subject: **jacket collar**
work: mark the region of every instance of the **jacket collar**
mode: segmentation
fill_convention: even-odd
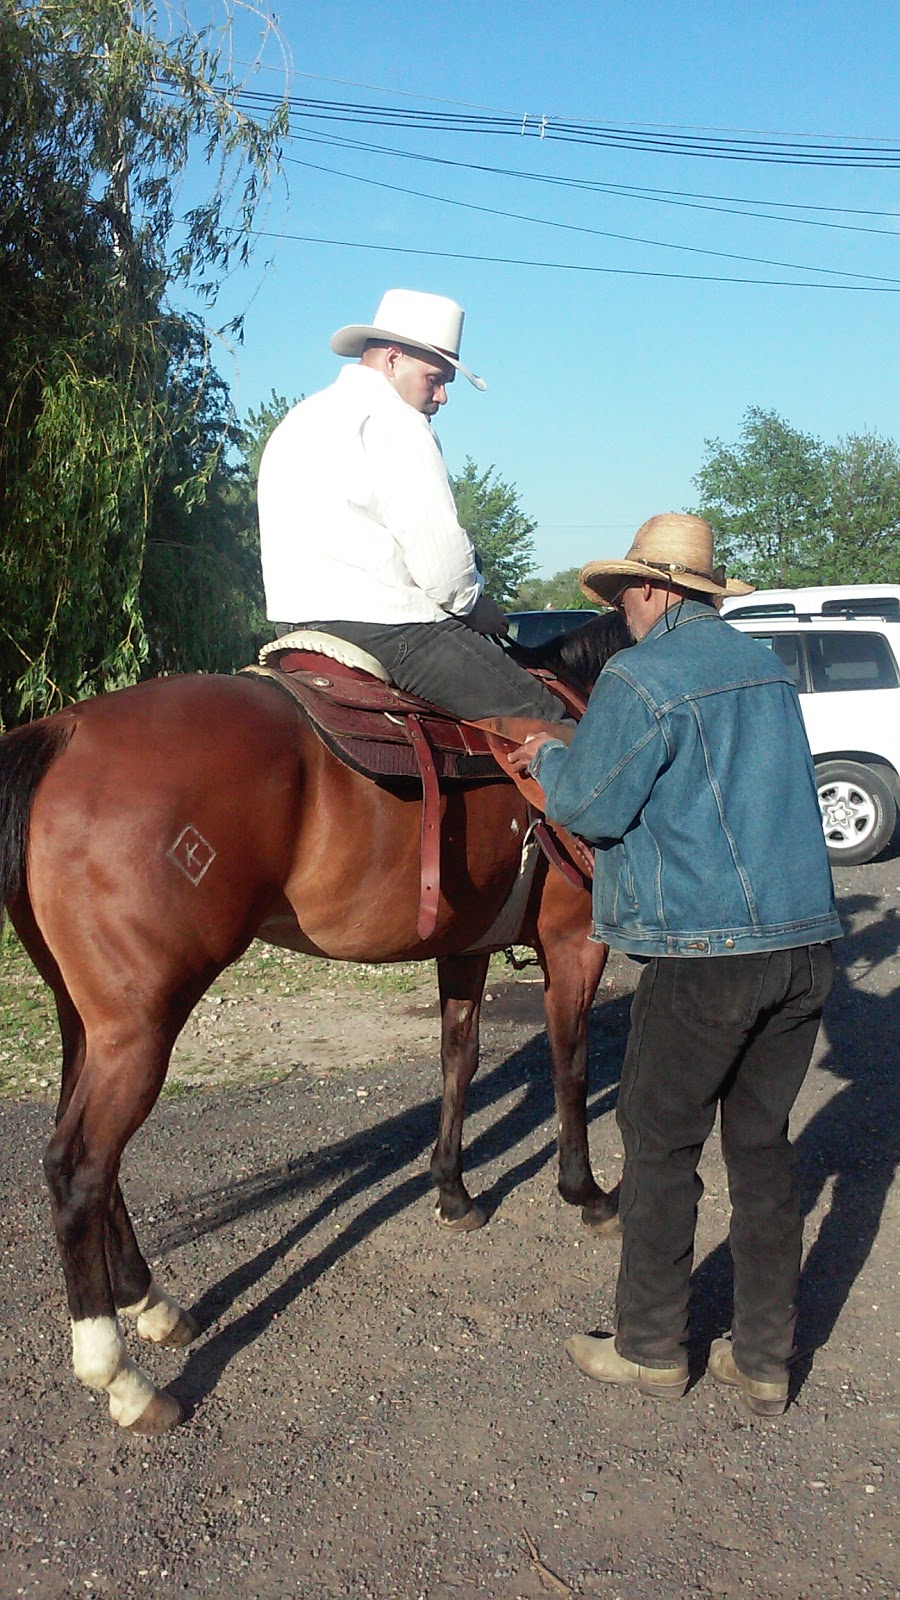
[[[702,622],[706,620],[721,620],[715,609],[700,602],[686,598],[674,607],[670,607],[658,620],[640,642],[645,643],[669,634],[676,628],[691,622]]]

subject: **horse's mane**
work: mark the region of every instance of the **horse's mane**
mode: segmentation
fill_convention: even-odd
[[[615,654],[633,643],[624,619],[617,610],[600,613],[587,622],[540,645],[528,647],[512,643],[508,645],[511,655],[523,666],[555,671],[566,683],[589,694],[606,662]]]

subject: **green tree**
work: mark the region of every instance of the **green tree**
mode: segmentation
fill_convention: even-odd
[[[35,715],[73,697],[134,678],[148,659],[139,595],[144,546],[158,484],[178,455],[190,405],[203,407],[202,393],[170,395],[173,313],[165,298],[177,284],[214,304],[217,283],[232,264],[246,258],[252,218],[276,162],[281,119],[262,127],[241,111],[218,44],[209,32],[167,36],[153,5],[114,0],[7,0],[0,10],[0,256],[4,329],[0,365],[0,721]],[[208,165],[209,181],[203,200],[176,221],[176,191],[199,144]],[[194,487],[182,485],[189,499],[202,495],[211,475],[206,465]]]
[[[728,570],[750,579],[762,587],[791,587],[809,580],[812,552],[824,526],[830,497],[825,447],[818,439],[792,428],[772,410],[751,407],[745,415],[739,445],[730,448],[718,440],[706,440],[706,459],[694,480],[701,494],[699,512],[714,528],[716,558],[726,563]]]
[[[201,325],[178,320],[169,329],[169,362],[165,388],[170,420],[162,466],[149,521],[138,601],[148,641],[148,671],[229,671],[253,661],[270,630],[266,626],[253,488],[242,456],[244,436],[234,419],[227,385],[210,366],[210,343]]]
[[[533,538],[537,524],[523,512],[515,486],[500,479],[493,466],[480,473],[472,458],[467,458],[463,474],[450,480],[460,522],[469,535],[479,554],[487,592],[499,605],[508,605],[535,564]]]
[[[900,571],[900,448],[896,442],[871,434],[843,438],[825,452],[830,498],[827,530],[819,558],[820,581],[838,583],[851,581],[897,582]]]
[[[241,449],[247,474],[255,492],[262,454],[269,437],[274,429],[292,407],[306,396],[291,401],[277,394],[273,387],[267,401],[248,412],[241,431]]]
[[[537,610],[546,608],[569,610],[587,608],[590,604],[582,592],[578,581],[580,568],[574,567],[560,571],[547,579],[528,578],[520,587],[515,597],[515,608]]]
[[[729,448],[717,440],[706,442],[707,458],[694,480],[701,492],[700,512],[714,528],[717,559],[724,560],[729,570],[768,588],[835,582],[894,581],[900,568],[900,447],[874,434],[851,435],[831,445],[791,427],[773,411],[750,408],[745,416],[739,445]]]

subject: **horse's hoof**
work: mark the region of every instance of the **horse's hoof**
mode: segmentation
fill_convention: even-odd
[[[155,1435],[172,1429],[184,1420],[185,1413],[179,1401],[167,1391],[155,1391],[148,1405],[140,1415],[130,1423],[124,1425],[127,1431],[145,1435]]]
[[[156,1341],[159,1347],[168,1348],[178,1348],[190,1344],[199,1335],[200,1327],[195,1318],[187,1311],[181,1310],[179,1319],[162,1339]]]
[[[469,1210],[459,1217],[453,1218],[443,1217],[439,1202],[435,1207],[435,1219],[438,1225],[447,1231],[458,1233],[463,1233],[475,1231],[485,1225],[487,1219],[485,1213],[477,1206],[472,1204]]]
[[[609,1196],[604,1195],[595,1201],[582,1206],[581,1217],[582,1222],[595,1236],[612,1238],[621,1236],[621,1225],[615,1203]]]

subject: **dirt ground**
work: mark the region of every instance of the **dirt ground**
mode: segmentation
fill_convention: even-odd
[[[813,1600],[900,1595],[897,1554],[898,1375],[897,1194],[900,853],[884,861],[837,874],[845,930],[836,989],[793,1125],[807,1222],[799,1356],[790,1410],[779,1421],[759,1422],[703,1374],[707,1346],[730,1323],[726,1185],[717,1141],[705,1153],[693,1297],[693,1387],[676,1406],[593,1385],[568,1363],[562,1344],[569,1332],[610,1326],[618,1246],[592,1239],[556,1194],[552,1100],[535,972],[491,972],[483,1054],[467,1127],[467,1173],[490,1222],[479,1234],[449,1237],[434,1225],[426,1165],[437,1126],[436,1001],[430,972],[346,973],[261,950],[223,979],[189,1024],[164,1097],[129,1149],[122,1181],[157,1277],[197,1313],[203,1333],[187,1352],[140,1350],[140,1360],[190,1408],[186,1425],[154,1442],[123,1435],[71,1374],[68,1323],[38,1159],[52,1116],[55,1051],[41,1005],[18,1055],[5,1041],[6,1099],[0,1100],[3,1399],[0,1405],[0,1596],[224,1597],[320,1600],[522,1600],[571,1595],[602,1600],[688,1600],[692,1597]],[[621,1154],[613,1114],[635,966],[614,957],[592,1015],[591,1143],[595,1170],[608,1187],[617,1180]]]

